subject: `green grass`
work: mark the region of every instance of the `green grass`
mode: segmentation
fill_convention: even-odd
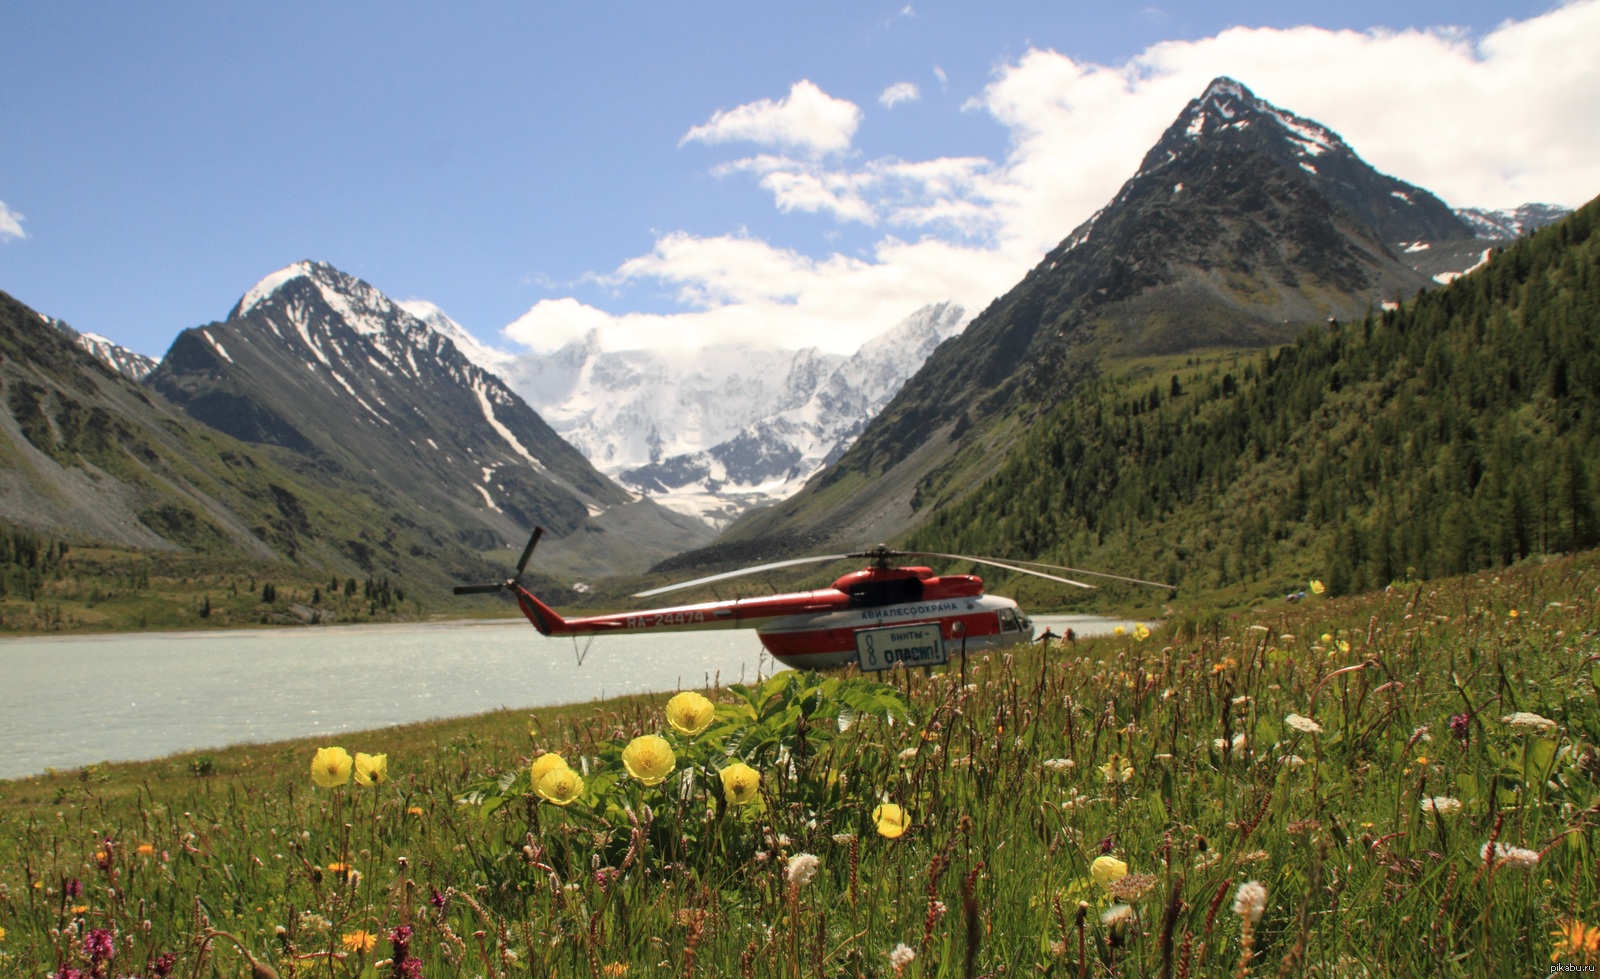
[[[248,975],[246,960],[223,931],[281,976],[398,976],[392,930],[412,928],[410,950],[427,976],[1160,976],[1305,975],[1546,975],[1559,923],[1600,924],[1600,608],[1600,555],[1592,553],[1382,592],[1237,613],[1181,608],[1145,641],[1129,636],[954,662],[947,673],[889,675],[898,695],[863,679],[769,691],[753,724],[737,691],[713,691],[719,723],[694,738],[668,729],[661,695],[528,713],[515,711],[340,737],[346,749],[388,754],[388,784],[315,788],[307,772],[317,741],[256,746],[0,782],[0,975],[39,975],[95,966],[85,941],[94,928],[113,933],[115,956],[99,974],[153,976],[167,954],[175,977]],[[760,803],[725,804],[713,778],[642,786],[617,764],[620,747],[639,734],[664,734],[677,745],[680,770],[714,761],[730,746],[764,773]],[[588,766],[583,797],[562,808],[525,793],[527,763],[545,749]],[[1128,863],[1131,919],[1103,923],[1114,902],[1088,871],[1102,853]],[[905,697],[917,720],[893,725],[865,711],[843,732],[831,720],[845,699]],[[1247,880],[1266,886],[1265,913],[1248,933],[1233,901]],[[872,813],[885,800],[905,807],[911,826],[899,839],[879,835]],[[1488,842],[1534,851],[1535,867],[1484,863]],[[783,869],[802,852],[819,859],[816,879],[794,888]],[[1555,722],[1549,734],[1518,732],[1501,719],[1522,710]],[[1424,812],[1422,799],[1457,799],[1457,812]],[[1320,733],[1296,732],[1289,714],[1315,719]],[[889,953],[902,944],[916,957],[897,969]]]

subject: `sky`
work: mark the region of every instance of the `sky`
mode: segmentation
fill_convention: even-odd
[[[1182,0],[1146,6],[1068,0],[747,2],[316,2],[85,2],[9,4],[0,13],[0,288],[39,311],[158,358],[181,330],[222,318],[256,281],[298,260],[326,261],[400,300],[430,300],[482,341],[516,352],[545,352],[592,333],[605,348],[692,347],[749,340],[848,352],[926,304],[950,299],[980,311],[1114,195],[1161,133],[1216,75],[1230,75],[1272,103],[1333,128],[1375,168],[1433,191],[1452,206],[1581,205],[1600,193],[1600,2]]]

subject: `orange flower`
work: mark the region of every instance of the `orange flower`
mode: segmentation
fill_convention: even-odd
[[[340,944],[348,951],[361,954],[371,952],[377,943],[377,935],[364,930],[358,930],[341,935]]]
[[[1552,963],[1563,960],[1579,965],[1591,965],[1600,964],[1600,927],[1589,926],[1577,919],[1565,918],[1557,921],[1557,930],[1550,934],[1555,940],[1551,956]]]

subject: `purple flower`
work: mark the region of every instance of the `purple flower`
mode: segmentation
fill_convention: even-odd
[[[76,899],[82,895],[82,883],[76,878],[69,878],[64,885],[64,889],[66,896],[70,899]]]
[[[150,966],[152,979],[167,979],[177,961],[176,953],[166,952],[156,958]]]
[[[1100,840],[1096,845],[1101,854],[1110,854],[1114,848],[1115,834],[1113,833]]]
[[[112,932],[106,929],[96,928],[90,930],[83,943],[84,952],[96,964],[108,960],[113,956],[115,947]]]
[[[79,970],[73,967],[63,966],[60,970],[48,979],[84,979],[83,973]]]
[[[1457,713],[1450,716],[1449,726],[1452,733],[1464,749],[1468,742],[1470,723],[1470,716],[1466,713]]]
[[[443,910],[445,906],[446,900],[445,895],[440,892],[437,888],[430,885],[430,902],[436,909]]]

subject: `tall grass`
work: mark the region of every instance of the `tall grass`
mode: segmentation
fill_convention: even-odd
[[[1588,556],[1241,616],[1179,615],[1142,640],[1133,635],[973,658],[940,674],[887,674],[915,718],[848,709],[843,731],[834,719],[853,695],[888,696],[868,679],[796,680],[788,707],[757,689],[705,691],[719,705],[716,726],[694,736],[670,729],[661,696],[348,736],[345,748],[388,755],[389,782],[317,788],[308,773],[316,745],[304,742],[0,784],[0,975],[184,976],[299,976],[877,976],[1534,975],[1553,964],[1600,963],[1600,705],[1600,557]],[[618,763],[622,746],[640,734],[664,734],[678,751],[675,775],[645,786]],[[583,794],[562,806],[525,791],[530,761],[553,750],[584,777]],[[730,803],[713,772],[730,746],[763,774],[756,801]]]

